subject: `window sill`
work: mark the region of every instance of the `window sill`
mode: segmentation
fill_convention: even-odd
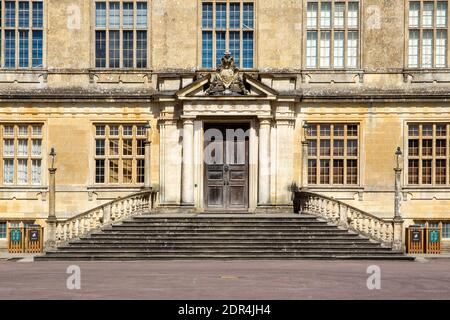
[[[328,190],[351,191],[363,191],[364,189],[364,187],[356,185],[357,186],[339,185],[328,185],[330,186],[324,185],[308,185],[306,188],[320,190],[318,189],[324,190]]]
[[[134,73],[150,73],[154,71],[152,69],[144,68],[141,69],[137,68],[127,68],[121,67],[123,68],[96,68],[88,69],[88,72],[91,73],[95,72],[96,73],[121,73],[125,72]]]
[[[87,189],[89,191],[116,191],[114,192],[121,191],[139,191],[143,189],[144,188],[144,184],[134,185],[136,184],[130,185],[126,185],[123,184],[119,185],[96,185],[88,186]]]

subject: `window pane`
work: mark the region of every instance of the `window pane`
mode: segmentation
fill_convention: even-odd
[[[350,156],[357,156],[358,154],[358,141],[356,140],[348,140],[347,143],[347,155]]]
[[[432,2],[424,2],[423,6],[422,25],[424,27],[432,27],[433,25],[433,19],[434,3]]]
[[[318,4],[314,2],[309,2],[307,5],[307,27],[310,28],[315,28],[317,24],[317,14],[318,8],[317,6]]]
[[[437,126],[436,124],[436,136],[446,136],[447,133],[446,126],[445,124],[440,125],[439,123]]]
[[[28,31],[19,31],[19,67],[24,68],[28,67],[29,56],[28,55],[29,49],[28,51],[29,43],[29,36]]]
[[[430,138],[433,134],[433,126],[431,125],[423,125],[422,130],[422,135],[425,136],[430,136]]]
[[[32,155],[35,156],[40,156],[41,154],[41,144],[42,144],[41,140],[35,139],[33,139],[32,142]]]
[[[354,31],[348,33],[348,49],[347,66],[350,68],[356,68],[357,66],[357,62],[358,42],[358,32]]]
[[[143,2],[138,2],[137,5],[137,28],[146,28],[147,26],[147,3]]]
[[[100,136],[104,136],[105,134],[105,126],[103,125],[97,125],[96,128],[96,135]]]
[[[306,52],[307,58],[306,56],[307,62],[307,67],[310,68],[315,68],[317,63],[317,32],[315,31],[308,31],[307,34],[307,54]]]
[[[436,160],[436,184],[446,184],[446,164],[447,160]]]
[[[132,68],[133,66],[133,31],[124,31],[123,34],[123,67],[126,68]]]
[[[12,139],[5,139],[3,143],[3,155],[6,156],[14,156],[14,140]]]
[[[123,135],[126,136],[132,136],[133,133],[132,128],[134,128],[130,125],[124,125],[123,128]]]
[[[409,7],[409,26],[412,27],[418,27],[419,25],[419,16],[420,6],[420,2],[410,2]]]
[[[105,140],[99,140],[101,139],[97,140],[96,141],[96,155],[101,156],[101,155],[105,155]]]
[[[18,142],[18,146],[17,155],[20,156],[27,156],[28,154],[28,140],[23,139],[19,139]]]
[[[329,164],[330,166],[330,161],[328,160],[320,160],[320,183],[323,184],[329,184],[330,182],[330,169]]]
[[[133,151],[132,144],[132,140],[130,139],[124,139],[123,142],[123,155],[126,156],[131,156],[133,154],[132,149]]]
[[[109,31],[109,67],[112,68],[119,68],[120,66],[120,35],[119,31]]]
[[[144,183],[145,176],[145,161],[140,159],[141,160],[137,160],[137,183]]]
[[[334,15],[334,27],[339,28],[343,28],[344,26],[344,21],[345,3],[343,2],[337,2],[336,4],[335,2]]]
[[[37,160],[32,160],[32,184],[37,185],[39,185],[41,182],[41,160],[35,159]]]
[[[15,27],[15,1],[6,1],[5,4],[5,26],[8,27]]]
[[[8,68],[14,68],[15,66],[15,48],[16,44],[15,39],[15,31],[13,30],[5,30],[5,67]]]
[[[344,156],[344,140],[334,140],[333,145],[333,155],[336,156]]]
[[[143,139],[138,139],[137,142],[137,153],[138,157],[140,155],[145,155],[145,140]]]
[[[118,136],[119,134],[119,126],[117,125],[111,125],[109,128],[109,135],[114,136]]]
[[[106,67],[106,35],[105,31],[96,31],[96,67],[101,68]]]
[[[43,65],[43,32],[39,30],[37,30],[32,31],[32,66],[35,67],[42,67]]]
[[[320,127],[320,135],[321,137],[325,137],[326,135],[326,137],[330,136],[331,130],[331,129],[330,125],[321,124]]]
[[[229,27],[232,29],[239,29],[240,27],[240,3],[230,3],[230,23]]]
[[[132,183],[132,160],[123,160],[123,183]]]
[[[251,31],[247,31],[243,33],[243,68],[253,68],[253,32]]]
[[[137,68],[146,68],[147,66],[147,31],[137,31],[137,53],[136,51],[137,59]]]
[[[6,223],[4,222],[0,222],[0,238],[4,239],[5,237],[6,239],[7,234],[7,230]]]
[[[216,28],[223,29],[227,28],[226,27],[226,3],[216,3]]]
[[[422,155],[425,156],[432,156],[433,154],[433,140],[430,139],[422,140]]]
[[[339,68],[345,67],[344,66],[344,32],[335,32],[334,37],[334,67]]]
[[[419,182],[419,164],[418,160],[409,160],[408,163],[408,183],[411,184],[418,184]]]
[[[447,27],[447,2],[439,2],[437,3],[436,22],[436,26],[439,27]]]
[[[26,28],[30,27],[29,26],[29,2],[25,2],[21,1],[20,3],[19,1],[19,27]]]
[[[119,155],[119,140],[110,140],[109,143],[109,155]]]
[[[433,31],[423,31],[422,48],[422,67],[432,67],[432,62],[433,50],[432,45],[433,47]]]
[[[351,2],[349,3],[348,4],[348,27],[351,28],[357,28],[358,26],[358,10],[359,4],[356,2]]]
[[[317,156],[317,141],[315,140],[308,140],[308,155],[311,156]]]
[[[231,54],[234,58],[234,59],[236,66],[240,66],[240,32],[231,32],[229,33],[230,41],[229,46]]]
[[[43,3],[41,2],[33,2],[32,8],[33,6],[32,19],[32,24],[34,28],[42,28],[43,26]]]
[[[419,136],[419,126],[417,125],[409,125],[408,128],[408,135],[411,136]]]
[[[124,3],[123,4],[123,27],[126,28],[133,28],[134,13],[133,12],[133,3],[131,2],[126,2]]]
[[[253,3],[244,3],[243,6],[243,28],[246,29],[252,29],[254,26],[253,19],[254,21],[253,7]]]
[[[419,154],[419,140],[409,140],[408,143],[408,155],[411,156],[418,156]]]
[[[203,31],[202,34],[202,67],[204,68],[208,68],[208,69],[212,68],[212,32],[210,31]]]
[[[316,177],[317,171],[317,164],[316,160],[308,160],[308,183],[311,184],[316,184],[317,182],[317,175]]]
[[[323,2],[321,3],[320,20],[320,26],[323,27],[330,27],[331,23],[331,3],[327,2]]]
[[[347,160],[347,184],[357,184],[358,182],[358,173],[357,160]]]
[[[409,67],[418,67],[419,59],[419,31],[414,30],[410,30],[409,32],[408,49],[408,63]]]
[[[28,164],[26,159],[20,159],[19,158],[18,163],[17,180],[19,184],[26,184],[28,181]]]
[[[344,136],[344,125],[334,125],[334,136]]]
[[[104,2],[97,2],[96,5],[96,27],[106,27],[106,3]]]
[[[447,32],[444,30],[437,30],[436,33],[436,61],[435,63],[436,67],[446,67],[447,46]]]
[[[344,182],[344,161],[342,160],[334,160],[333,163],[333,183],[336,184],[343,184]]]
[[[21,136],[27,136],[28,134],[28,126],[26,125],[21,125],[20,127],[19,125],[19,130],[18,134]]]
[[[119,180],[118,179],[119,171],[118,160],[110,160],[109,163],[109,182],[112,183],[118,183]]]
[[[97,183],[104,183],[105,181],[105,160],[96,160],[96,164],[95,181]]]
[[[324,31],[321,32],[320,47],[320,67],[330,67],[330,32]]]
[[[330,156],[330,140],[320,140],[320,155],[323,156]]]
[[[221,59],[224,55],[226,50],[226,33],[222,31],[218,32],[216,32],[216,65],[220,65],[221,61]]]
[[[109,27],[112,28],[119,28],[120,26],[120,3],[118,2],[110,2],[109,5]]]
[[[423,160],[422,163],[422,184],[431,184],[432,182],[432,160]]]
[[[212,3],[203,3],[202,6],[202,27],[204,28],[208,28],[208,29],[212,28],[213,22],[213,7]]]
[[[12,159],[5,159],[4,162],[3,179],[5,184],[9,184],[13,183],[14,175],[14,160]]]

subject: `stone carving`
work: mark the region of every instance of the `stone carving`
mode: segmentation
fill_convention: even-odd
[[[243,79],[240,74],[238,69],[235,65],[234,59],[231,55],[231,53],[227,51],[221,59],[221,63],[217,68],[217,72],[211,76],[210,85],[205,92],[206,95],[218,96],[229,95],[246,95],[249,93],[246,89],[244,85]]]

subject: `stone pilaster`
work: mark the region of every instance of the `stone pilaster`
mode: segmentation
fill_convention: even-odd
[[[44,246],[46,250],[51,249],[55,247],[56,233],[56,223],[57,221],[55,208],[56,194],[56,181],[55,177],[57,168],[49,168],[49,202],[48,217],[46,221],[47,225],[45,231],[45,241]]]
[[[271,120],[269,119],[264,118],[260,119],[259,132],[259,170],[258,193],[258,205],[264,206],[270,204],[270,134]]]
[[[194,118],[186,118],[182,117],[183,121],[183,137],[182,176],[182,183],[181,202],[183,206],[194,206]]]

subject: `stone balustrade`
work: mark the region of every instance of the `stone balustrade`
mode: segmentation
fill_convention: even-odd
[[[294,205],[296,212],[315,215],[324,218],[328,221],[368,237],[388,247],[399,249],[395,245],[396,242],[394,230],[397,227],[394,220],[387,220],[379,218],[354,207],[332,198],[317,194],[305,191],[298,191],[295,196],[296,202]]]
[[[55,245],[59,246],[73,239],[78,238],[103,227],[120,221],[127,218],[141,214],[145,212],[150,212],[153,208],[155,191],[144,191],[120,198],[114,200],[110,202],[97,207],[63,221],[57,220],[55,227]]]

